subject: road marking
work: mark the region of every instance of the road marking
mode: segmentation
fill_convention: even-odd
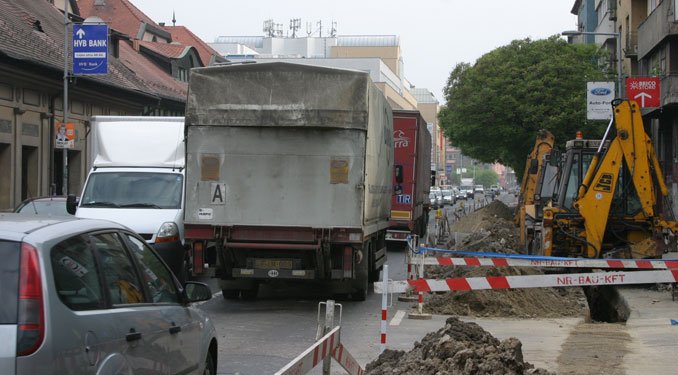
[[[405,315],[405,311],[403,310],[398,310],[389,324],[391,326],[399,326],[402,320]]]

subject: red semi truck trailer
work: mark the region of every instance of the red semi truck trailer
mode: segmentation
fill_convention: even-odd
[[[421,237],[425,234],[428,220],[430,183],[431,145],[431,138],[426,122],[419,111],[393,110],[394,157],[393,192],[389,228],[386,235],[387,246],[394,249],[405,246],[408,235],[415,234]]]

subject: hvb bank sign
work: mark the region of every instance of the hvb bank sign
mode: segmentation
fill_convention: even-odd
[[[108,29],[107,25],[91,24],[75,24],[73,28],[73,74],[78,75],[90,75],[107,74],[108,38]]]

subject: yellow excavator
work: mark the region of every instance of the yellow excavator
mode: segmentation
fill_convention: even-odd
[[[640,108],[634,100],[614,100],[613,105],[614,114],[602,140],[593,141],[575,140],[564,156],[560,158],[558,181],[552,204],[544,208],[540,239],[539,254],[552,256],[599,258],[660,258],[665,251],[676,246],[675,234],[678,229],[678,222],[674,221],[668,200],[668,192],[652,142],[644,129]],[[597,150],[587,153],[581,150],[591,150],[584,142],[595,142]],[[662,204],[666,207],[667,219],[660,209]]]
[[[535,205],[535,195],[539,177],[544,166],[544,157],[550,153],[554,146],[555,138],[552,133],[546,130],[540,130],[536,138],[535,144],[532,150],[528,155],[522,180],[519,198],[514,221],[520,228],[520,243],[526,250],[527,254],[533,253],[534,240],[535,236],[535,227],[541,219],[541,214]]]

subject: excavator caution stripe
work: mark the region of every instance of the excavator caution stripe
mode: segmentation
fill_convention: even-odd
[[[631,271],[558,274],[482,277],[435,279],[426,279],[391,281],[388,289],[389,293],[404,293],[410,290],[414,292],[434,292],[503,289],[514,289],[544,287],[564,287],[610,285],[624,285],[662,283],[678,283],[678,269],[673,270]],[[383,293],[384,287],[384,282],[374,282],[374,293]]]

